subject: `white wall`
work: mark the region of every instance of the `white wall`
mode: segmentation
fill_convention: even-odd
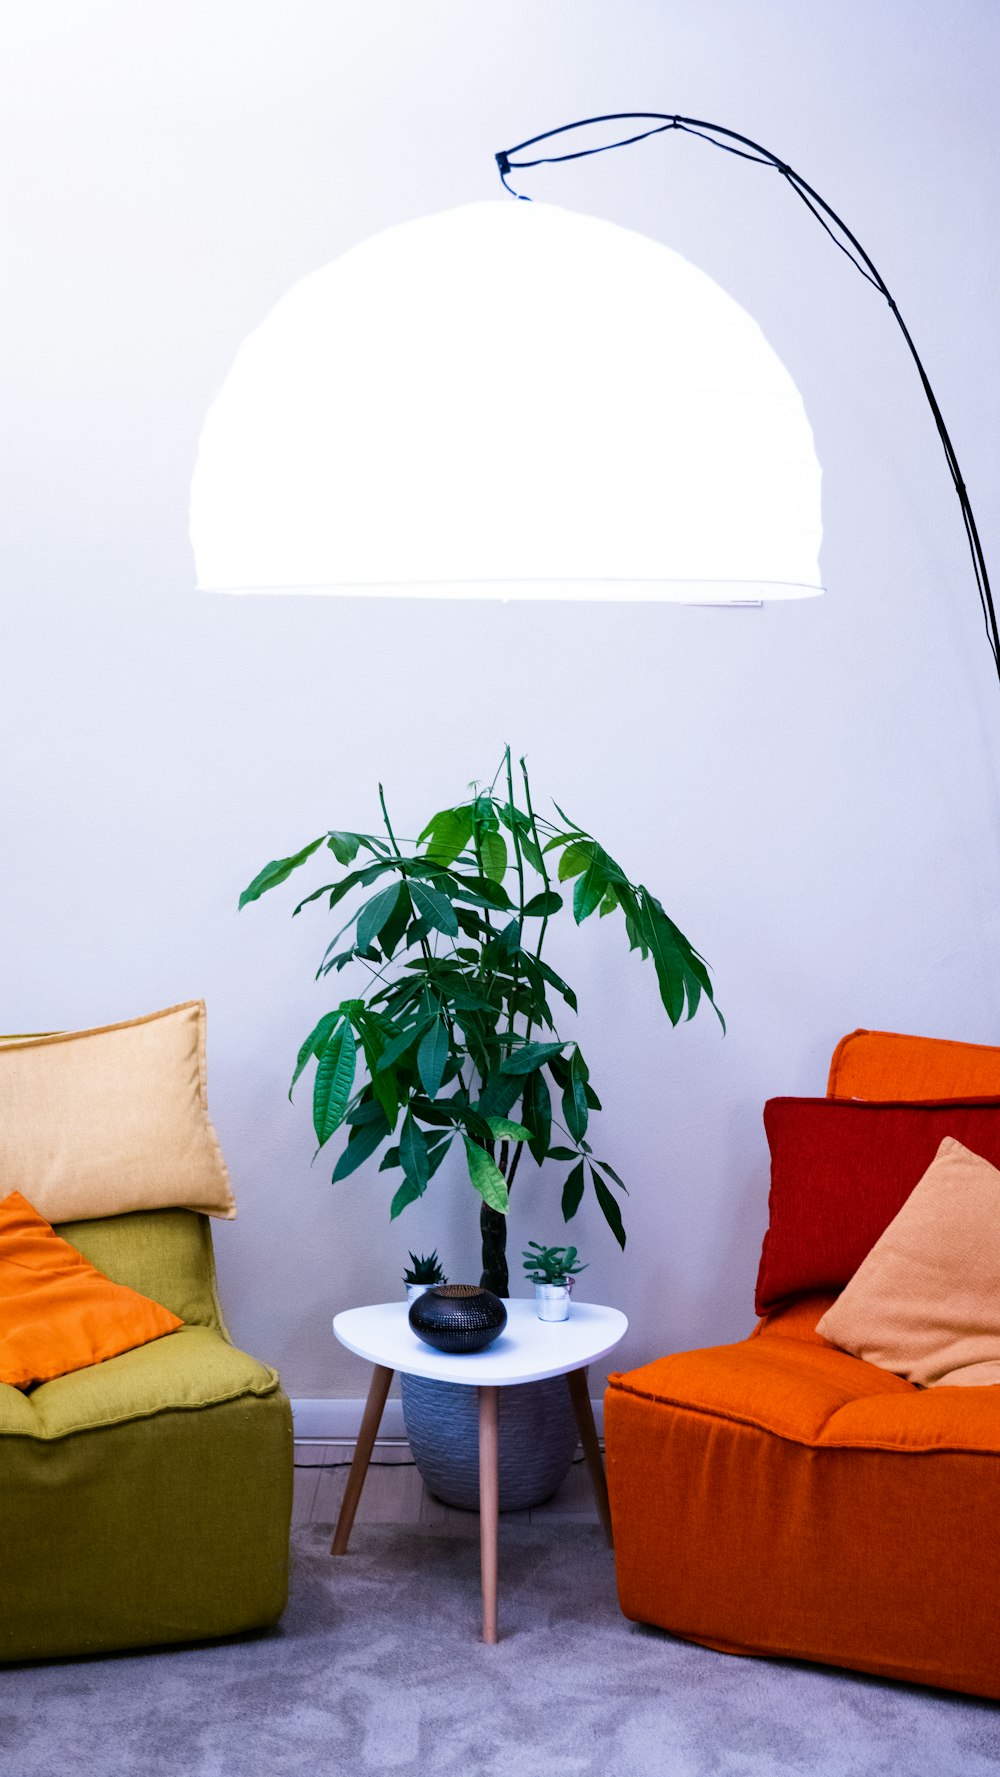
[[[675,138],[532,178],[532,191],[662,237],[706,269],[757,317],[803,390],[825,472],[825,599],[753,611],[249,600],[195,596],[185,505],[200,421],[239,341],[295,279],[383,225],[495,193],[494,149],[588,112],[641,107],[700,115],[758,138],[790,161],[847,219],[894,288],[939,393],[993,559],[997,561],[998,8],[989,0],[753,0],[508,0],[502,8],[450,0],[173,0],[167,5],[42,0],[2,12],[3,462],[3,1029],[85,1026],[203,995],[209,1003],[211,1105],[241,1200],[241,1218],[216,1236],[223,1291],[238,1340],[280,1366],[293,1395],[362,1394],[365,1367],[332,1348],[328,1317],[342,1305],[396,1294],[405,1250],[438,1244],[454,1276],[475,1271],[474,1198],[457,1172],[390,1228],[387,1181],[373,1172],[335,1188],[312,1154],[307,1091],[293,1109],[284,1097],[296,1049],[327,997],[311,975],[330,933],[319,912],[292,923],[287,891],[237,916],[236,895],[261,865],[330,826],[373,825],[380,776],[402,832],[494,767],[505,739],[529,755],[536,785],[582,818],[662,900],[713,964],[728,1037],[706,1017],[674,1034],[660,1012],[653,978],[610,920],[561,934],[552,955],[581,988],[580,1034],[606,1107],[599,1141],[632,1188],[624,1259],[589,1204],[572,1229],[591,1261],[585,1290],[629,1312],[626,1366],[669,1348],[739,1336],[747,1327],[768,1184],[760,1106],[769,1094],[823,1092],[829,1053],[841,1032],[861,1024],[996,1042],[1000,971],[997,742],[1000,709],[954,499],[926,407],[890,316],[774,175]],[[561,1234],[556,1182],[527,1168],[517,1183],[511,1247]]]

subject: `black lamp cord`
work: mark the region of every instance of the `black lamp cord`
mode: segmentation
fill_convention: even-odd
[[[969,495],[960,471],[958,460],[934,392],[908,329],[881,274],[850,229],[817,192],[785,162],[752,139],[712,123],[675,115],[651,113],[614,113],[579,120],[528,139],[495,155],[503,187],[520,201],[531,201],[525,194],[514,191],[506,176],[513,169],[525,169],[583,158],[633,144],[654,135],[675,130],[698,137],[727,152],[776,170],[859,272],[883,296],[906,342],[931,410],[959,502],[989,644],[998,676],[1000,672],[1000,638],[984,556]],[[571,152],[515,161],[511,157],[551,139],[590,125],[627,122],[652,125],[624,138]]]

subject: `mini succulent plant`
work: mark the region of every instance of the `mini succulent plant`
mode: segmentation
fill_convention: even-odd
[[[430,1256],[419,1256],[410,1251],[411,1267],[404,1272],[403,1283],[410,1285],[426,1285],[430,1286],[447,1283],[436,1249]]]
[[[524,1267],[530,1281],[540,1284],[561,1285],[588,1266],[576,1263],[578,1250],[574,1245],[566,1248],[552,1246],[544,1247],[538,1242],[530,1241],[529,1250],[523,1251]]]

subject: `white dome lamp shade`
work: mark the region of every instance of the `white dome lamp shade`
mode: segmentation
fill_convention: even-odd
[[[819,594],[820,470],[801,396],[757,324],[715,282],[675,252],[630,230],[547,204],[491,200],[389,228],[295,285],[243,345],[205,421],[192,488],[191,531],[200,589],[232,592],[378,594],[413,597],[665,600],[733,604]]]

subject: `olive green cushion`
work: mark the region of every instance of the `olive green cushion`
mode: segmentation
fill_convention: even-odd
[[[277,1389],[263,1397],[245,1394],[204,1408],[168,1410],[53,1439],[13,1436],[0,1439],[0,1600],[0,1662],[85,1653],[209,1638],[262,1627],[278,1620],[286,1601],[293,1467],[292,1421],[288,1399]]]
[[[210,1225],[203,1215],[181,1208],[130,1213],[101,1219],[58,1223],[56,1231],[113,1282],[124,1284],[166,1307],[190,1325],[223,1328],[217,1297]]]
[[[278,1386],[277,1374],[231,1346],[218,1332],[206,1327],[187,1327],[100,1363],[45,1382],[28,1393],[0,1384],[0,1437],[13,1435],[51,1440],[173,1410],[194,1409],[249,1395],[259,1396],[272,1393]]]

